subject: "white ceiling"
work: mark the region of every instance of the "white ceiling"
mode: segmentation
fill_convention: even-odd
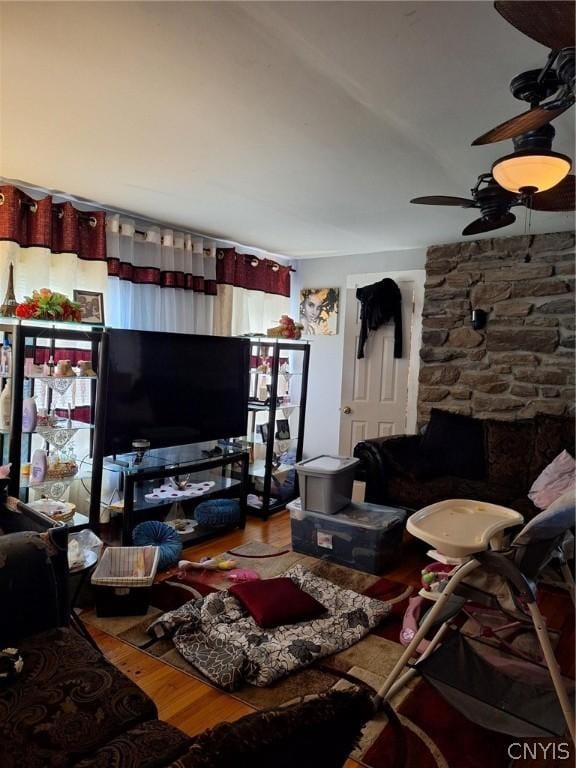
[[[410,197],[428,194],[467,195],[479,172],[488,171],[493,160],[511,150],[511,142],[480,148],[469,147],[477,135],[525,108],[508,93],[509,79],[520,71],[544,64],[547,51],[502,21],[489,2],[273,2],[269,3],[135,2],[3,2],[2,9],[0,174],[59,190],[292,257],[362,253],[415,247],[456,240],[475,212],[457,209],[410,206]],[[574,224],[572,214],[533,214],[532,231],[568,230]],[[558,134],[554,149],[573,155],[573,114],[568,113],[555,122]],[[524,232],[523,209],[517,209],[519,222],[500,234]]]

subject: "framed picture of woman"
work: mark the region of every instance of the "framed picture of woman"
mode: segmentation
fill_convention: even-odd
[[[300,322],[303,326],[303,335],[336,335],[338,330],[339,296],[340,288],[305,288],[300,291]]]

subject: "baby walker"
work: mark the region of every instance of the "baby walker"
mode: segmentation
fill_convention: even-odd
[[[566,726],[574,741],[574,715],[566,687],[574,684],[563,679],[554,653],[544,619],[537,604],[536,578],[553,557],[563,557],[558,545],[574,523],[574,499],[569,502],[563,497],[533,519],[508,543],[506,537],[525,522],[521,514],[511,509],[478,501],[455,499],[432,504],[413,514],[407,521],[407,531],[434,547],[428,554],[436,561],[423,571],[423,589],[410,602],[401,636],[405,650],[377,695],[377,702],[389,701],[415,674],[420,674],[462,713],[484,727],[520,737],[563,735]],[[542,656],[539,664],[521,654],[510,653],[512,647],[497,633],[521,625],[535,630]],[[494,644],[483,637],[490,634],[483,626],[470,603],[479,594],[491,597],[509,622],[493,632]],[[481,632],[471,635],[454,629],[453,620],[462,610],[479,624]],[[566,563],[560,559],[563,577],[574,600],[574,582]],[[423,601],[432,600],[432,605],[419,624]],[[405,672],[410,660],[419,653],[419,657]],[[435,627],[435,633],[429,641],[425,637]]]

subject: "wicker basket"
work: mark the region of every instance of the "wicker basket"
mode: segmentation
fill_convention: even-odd
[[[91,579],[93,587],[96,610],[98,617],[115,616],[144,615],[148,610],[151,591],[158,565],[159,555],[159,548],[155,546],[143,546],[141,547],[110,547],[106,549]]]
[[[91,579],[93,585],[98,586],[133,587],[149,587],[153,584],[158,565],[159,551],[158,547],[149,545],[138,547],[107,547]]]
[[[60,479],[70,477],[74,477],[78,472],[78,465],[74,462],[65,462],[58,462],[52,465],[48,465],[46,474],[46,478],[50,480],[55,479]]]

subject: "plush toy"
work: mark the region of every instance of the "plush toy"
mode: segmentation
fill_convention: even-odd
[[[229,559],[218,560],[217,558],[212,558],[206,557],[197,562],[182,560],[179,561],[178,566],[181,569],[196,569],[219,570],[231,570],[237,567],[236,561]]]
[[[442,590],[449,579],[448,575],[454,570],[454,566],[436,562],[428,565],[421,572],[421,579],[423,588],[427,591],[436,592],[440,592]]]
[[[250,569],[236,569],[231,571],[228,575],[229,580],[236,583],[240,583],[259,580],[261,578],[259,574],[255,571]]]

